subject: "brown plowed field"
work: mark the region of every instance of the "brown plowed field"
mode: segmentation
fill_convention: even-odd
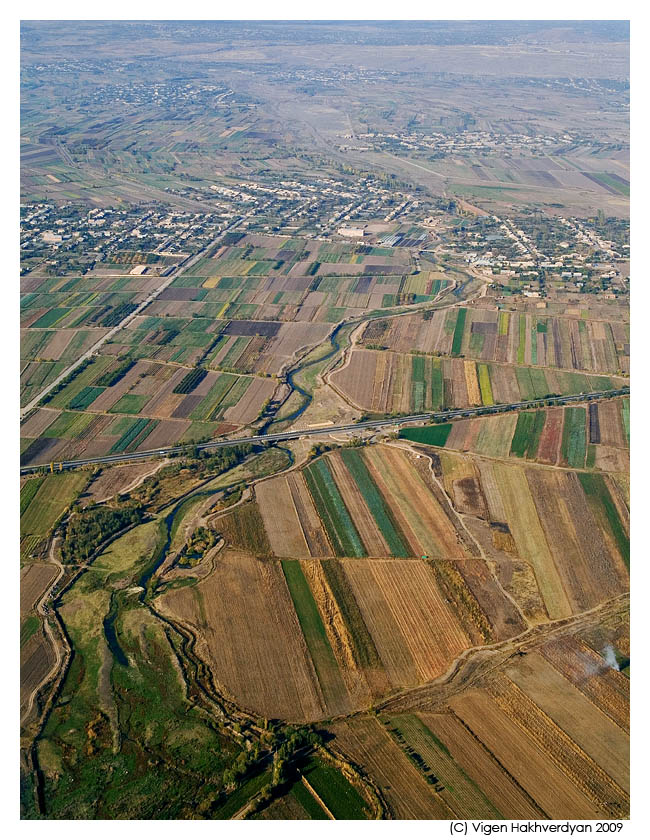
[[[44,409],[39,408],[21,425],[21,437],[39,437],[56,419],[62,413],[58,410]]]
[[[561,443],[563,426],[564,410],[560,407],[547,409],[545,422],[540,439],[537,454],[537,460],[549,464],[557,464],[559,459],[559,447]]]
[[[248,388],[244,394],[236,404],[225,411],[224,418],[226,421],[245,425],[256,419],[260,412],[261,408],[265,401],[271,398],[276,388],[276,384],[274,380],[265,378],[253,378]]]
[[[244,707],[267,717],[301,721],[322,719],[326,713],[317,680],[280,564],[274,561],[259,561],[241,551],[225,550],[217,560],[214,572],[195,586],[172,590],[161,596],[160,603],[164,610],[195,627],[199,641],[198,647],[211,666],[216,680]]]
[[[56,661],[54,651],[50,642],[41,627],[20,650],[20,682],[21,710],[25,706],[32,691],[38,687],[52,669]]]
[[[57,567],[51,564],[43,563],[35,563],[24,566],[21,570],[20,583],[20,612],[21,616],[32,610],[42,595],[56,576],[58,572]]]
[[[103,467],[98,477],[91,481],[83,496],[84,500],[95,502],[109,499],[122,492],[141,478],[151,473],[156,467],[150,462]]]
[[[599,414],[600,442],[605,445],[623,449],[627,449],[628,445],[621,419],[619,400],[604,400],[599,405]]]

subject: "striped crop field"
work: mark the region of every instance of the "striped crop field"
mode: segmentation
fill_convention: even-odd
[[[325,460],[321,458],[314,463],[307,466],[303,472],[310,492],[324,524],[337,556],[361,557],[366,556],[366,551]]]
[[[517,350],[517,364],[524,364],[525,360],[526,334],[526,316],[523,314],[519,314],[519,340]]]
[[[400,714],[389,718],[385,723],[392,736],[431,785],[442,785],[441,797],[455,813],[460,814],[467,819],[474,818],[499,819],[503,816],[477,785],[453,759],[449,750],[419,717],[414,714]]]
[[[353,449],[341,450],[342,459],[355,481],[361,493],[385,539],[393,556],[400,557],[407,557],[411,555],[407,542],[400,530],[390,509],[371,476],[364,460],[359,451]]]
[[[565,409],[565,416],[562,441],[562,456],[568,465],[574,467],[583,467],[585,462],[586,448],[586,410],[582,407],[571,407]]]
[[[487,364],[477,364],[478,378],[481,395],[481,398],[483,405],[493,405],[494,401],[490,379],[489,368]]]
[[[628,444],[630,443],[630,403],[629,398],[626,397],[621,400],[621,410],[624,428]]]
[[[458,314],[454,330],[452,343],[451,354],[455,356],[459,355],[461,350],[467,312],[466,308],[460,308]]]
[[[621,520],[619,513],[609,490],[604,476],[597,473],[579,473],[578,478],[589,501],[596,510],[599,520],[605,521],[614,538],[618,550],[628,569],[630,562],[630,551],[629,536],[626,532]]]
[[[516,429],[511,443],[510,454],[517,457],[533,459],[536,457],[537,451],[544,426],[546,415],[544,410],[532,412],[523,412],[518,415]]]
[[[299,560],[282,560],[281,565],[306,643],[312,658],[320,686],[329,709],[340,708],[342,699],[347,699],[347,693],[319,611]]]

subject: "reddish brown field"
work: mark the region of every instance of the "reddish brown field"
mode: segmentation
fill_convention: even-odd
[[[559,449],[562,439],[562,435],[564,412],[563,408],[549,408],[546,413],[546,420],[541,435],[537,453],[537,460],[549,464],[557,464],[559,460]]]

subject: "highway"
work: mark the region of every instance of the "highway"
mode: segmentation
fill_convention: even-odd
[[[547,402],[558,405],[589,400],[604,399],[630,394],[629,386],[614,390],[590,392],[564,396],[538,399],[494,406],[452,410],[434,413],[430,412],[386,419],[362,421],[352,424],[301,429],[278,433],[237,438],[213,440],[195,445],[185,445],[168,447],[140,452],[120,454],[70,461],[56,462],[55,469],[62,470],[94,464],[110,464],[185,453],[194,449],[201,451],[247,443],[259,444],[274,443],[309,436],[321,436],[344,432],[357,432],[368,429],[402,425],[409,423],[427,421],[433,423],[438,423],[453,419],[507,412],[540,407]],[[31,465],[20,469],[21,475],[32,473],[44,468],[50,468],[49,464]]]

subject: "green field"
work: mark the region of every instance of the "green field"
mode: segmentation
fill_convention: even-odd
[[[525,360],[526,330],[526,314],[519,314],[519,338],[517,352],[517,364],[524,364]]]
[[[393,556],[400,557],[407,557],[411,555],[409,548],[389,507],[372,479],[365,462],[358,450],[352,449],[342,449],[341,457],[360,490],[373,517],[388,545]]]
[[[329,820],[329,817],[319,804],[314,798],[311,793],[300,779],[291,788],[289,792],[307,813],[310,819]]]
[[[21,537],[29,534],[45,536],[62,513],[86,486],[89,480],[89,474],[82,472],[65,472],[65,473],[47,475],[41,482],[21,515],[20,530]],[[21,511],[24,504],[21,497]]]
[[[151,395],[133,394],[124,394],[110,409],[110,413],[134,414],[138,414],[146,404],[151,399]]]
[[[447,423],[430,426],[401,429],[399,433],[399,437],[416,442],[427,444],[434,446],[444,447],[452,427],[452,423]]]
[[[338,556],[362,557],[368,555],[344,503],[325,460],[321,458],[314,463],[307,466],[303,472],[309,489],[317,509],[324,523],[333,546]]]
[[[586,451],[586,411],[584,407],[566,407],[564,414],[564,422],[561,452],[563,458],[570,467],[584,467]]]
[[[68,402],[67,408],[74,410],[85,410],[99,395],[103,393],[104,388],[95,386],[86,386]]]
[[[26,481],[21,488],[20,493],[20,515],[22,517],[45,479],[44,477],[36,477]]]
[[[451,355],[455,356],[459,355],[461,350],[467,312],[466,308],[460,308],[458,314],[454,329],[452,344]]]
[[[338,769],[324,762],[317,757],[313,757],[303,771],[304,776],[337,820],[367,819],[367,807],[364,800],[353,786]]]
[[[511,444],[510,454],[517,457],[535,459],[546,417],[544,410],[532,412],[523,412],[518,414],[517,423]]]

